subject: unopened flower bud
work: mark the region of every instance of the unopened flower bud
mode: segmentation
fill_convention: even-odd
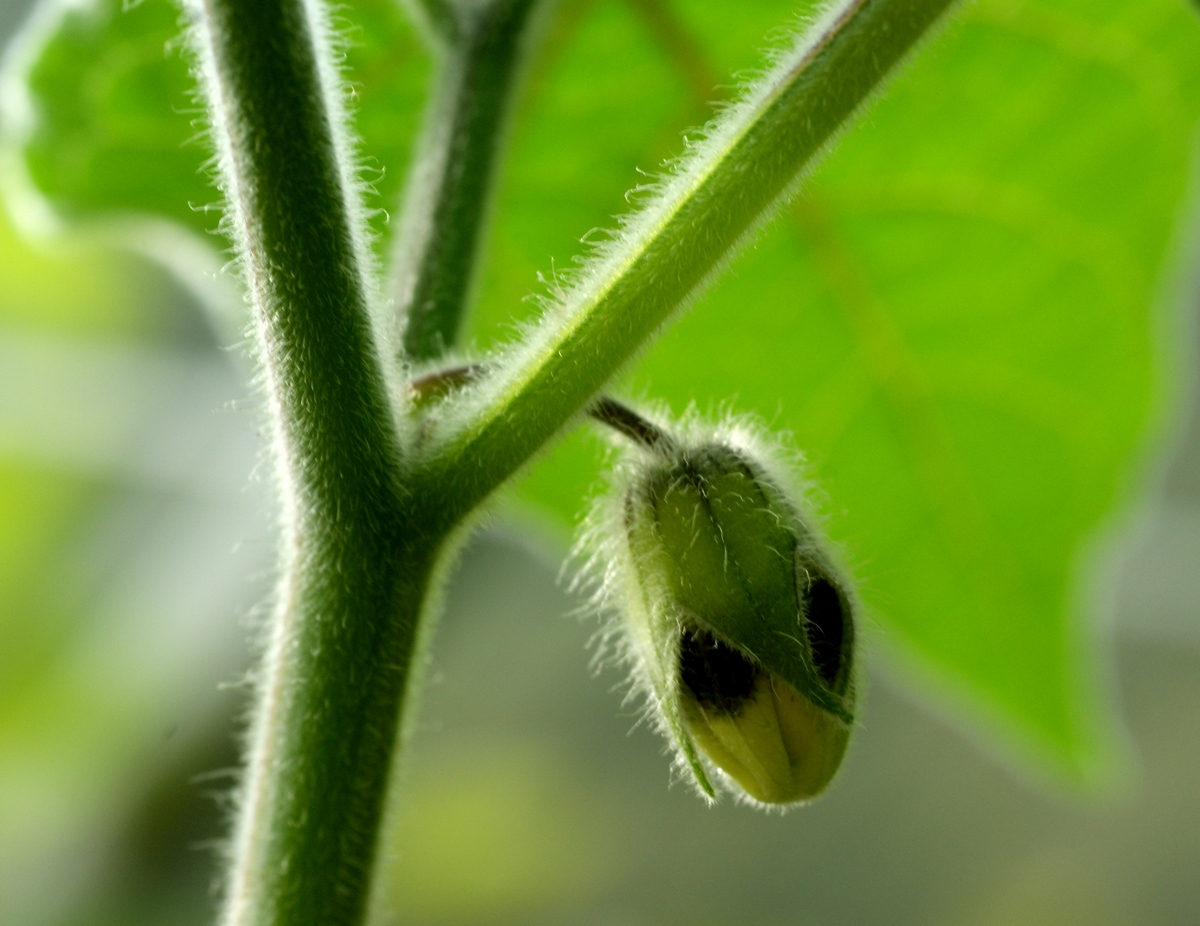
[[[816,529],[755,449],[729,435],[713,434],[689,444],[666,436],[628,462],[619,505],[620,525],[609,525],[609,572],[633,652],[666,728],[705,794],[715,794],[702,756],[757,802],[782,805],[813,798],[829,784],[844,754],[853,718],[854,598]]]

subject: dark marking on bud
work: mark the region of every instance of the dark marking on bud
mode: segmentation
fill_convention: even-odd
[[[845,620],[840,596],[831,582],[823,577],[817,577],[809,586],[803,596],[803,605],[806,621],[806,628],[815,667],[825,683],[832,687],[835,683],[841,670]]]
[[[763,671],[740,652],[704,630],[684,629],[680,641],[680,676],[683,683],[702,707],[732,716],[737,714],[741,706],[754,693],[757,677]]]

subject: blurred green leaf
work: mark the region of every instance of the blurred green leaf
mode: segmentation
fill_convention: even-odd
[[[476,743],[468,744],[466,760],[446,762],[409,783],[408,809],[388,881],[389,903],[405,914],[404,922],[520,922],[522,912],[594,890],[611,873],[612,833],[590,794],[571,780],[568,768],[514,739],[495,749]]]
[[[21,685],[52,656],[79,615],[58,589],[44,586],[45,575],[52,574],[66,539],[76,530],[97,490],[94,481],[79,474],[45,467],[45,461],[15,451],[8,434],[0,427],[0,717],[4,716],[10,698],[21,693]],[[23,244],[4,216],[0,221],[0,354],[11,338],[69,336],[98,342],[127,339],[147,333],[147,309],[141,304],[126,261],[101,260],[94,255],[67,255],[41,252]],[[48,382],[33,384],[41,395],[53,395],[59,384]],[[0,374],[0,403],[14,398],[4,390],[4,376]]]
[[[1200,105],[1200,32],[1187,9],[1172,0],[1111,0],[1105,3],[985,1],[967,7],[847,137],[799,198],[688,317],[671,329],[634,371],[628,390],[714,411],[728,400],[794,435],[828,499],[832,531],[855,561],[887,644],[972,702],[972,713],[1027,750],[1034,742],[1079,776],[1090,774],[1097,747],[1096,670],[1086,618],[1088,544],[1118,502],[1128,497],[1135,455],[1165,411],[1159,305]],[[570,239],[620,209],[629,165],[655,166],[665,121],[695,118],[679,50],[659,41],[627,5],[595,6],[541,84],[523,124],[502,206],[478,333],[484,339],[503,324],[531,273],[580,250]],[[680,2],[680,21],[719,74],[754,62],[733,44],[754,16],[765,34],[773,10]],[[535,467],[522,489],[525,496],[567,515],[596,479],[588,436],[576,434]],[[620,40],[626,58],[608,52]]]
[[[153,331],[155,322],[146,307],[130,297],[137,286],[145,283],[135,280],[130,260],[113,260],[111,254],[56,252],[27,245],[3,214],[0,218],[0,326],[52,336],[65,334],[106,340],[143,337]]]
[[[25,82],[34,116],[21,143],[23,160],[33,184],[60,218],[91,223],[139,213],[171,219],[202,235],[212,235],[218,227],[220,196],[212,185],[205,117],[196,99],[178,7],[168,0],[150,0],[135,4],[111,0],[72,5],[43,0],[44,27],[28,39],[33,43]],[[399,4],[391,0],[361,0],[350,10],[338,11],[347,39],[345,67],[352,83],[351,106],[359,112],[357,127],[365,142],[361,176],[374,191],[377,204],[396,201],[409,157],[410,142],[421,117],[428,62]],[[371,221],[382,241],[389,230],[388,213],[382,206]],[[210,238],[215,248],[225,249],[224,238]]]
[[[629,390],[714,410],[727,401],[793,433],[830,501],[831,529],[857,564],[887,644],[972,703],[974,715],[1084,777],[1097,750],[1096,673],[1085,616],[1090,544],[1116,504],[1129,497],[1136,455],[1162,419],[1169,392],[1157,331],[1200,98],[1200,28],[1179,0],[984,0],[964,8],[842,142],[800,197],[690,315],[670,331],[633,370]],[[514,129],[473,334],[487,348],[507,337],[539,270],[549,276],[583,250],[578,236],[627,208],[624,192],[679,147],[678,131],[705,118],[704,100],[729,94],[711,85],[756,64],[762,36],[790,21],[791,3],[715,4],[701,0],[574,0],[558,8]],[[167,215],[200,232],[212,229],[215,216],[195,209],[215,199],[200,165],[205,155],[178,45],[174,7],[149,0],[122,14],[118,0],[64,12],[29,72],[37,118],[24,145],[29,174],[59,215],[90,220],[128,210]],[[391,0],[357,0],[339,9],[351,25],[346,67],[355,88],[365,167],[383,209],[395,210],[427,78],[427,63]],[[576,516],[599,471],[599,454],[586,434],[574,434],[536,464],[521,485],[520,496],[563,519]]]
[[[3,718],[11,696],[21,691],[21,684],[53,653],[73,615],[41,586],[40,579],[46,575],[68,529],[75,527],[78,513],[89,492],[78,481],[64,476],[0,463],[0,604],[0,713]]]

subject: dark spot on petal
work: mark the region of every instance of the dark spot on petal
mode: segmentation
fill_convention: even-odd
[[[823,577],[818,577],[809,584],[805,597],[804,608],[806,619],[806,627],[815,667],[826,684],[832,686],[837,678],[841,665],[845,618],[840,598],[834,585]]]
[[[743,703],[752,695],[760,669],[742,653],[703,630],[684,630],[680,641],[680,676],[683,683],[702,707],[734,715]]]

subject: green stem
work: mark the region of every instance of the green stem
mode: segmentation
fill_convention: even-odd
[[[674,438],[668,433],[633,410],[608,396],[599,396],[587,408],[587,414],[595,420],[618,432],[634,443],[648,450],[667,457],[677,454],[680,449]]]
[[[408,356],[417,361],[435,358],[456,342],[462,318],[477,275],[478,255],[510,103],[537,0],[493,0],[461,18],[458,39],[447,48],[440,70],[439,82],[411,180],[396,252],[395,290],[404,328],[403,344]]]
[[[647,450],[668,455],[677,453],[680,448],[672,436],[631,408],[608,396],[600,395],[586,409],[587,414],[596,421],[621,434],[629,440]],[[437,370],[410,381],[409,386],[415,397],[417,408],[446,397],[455,390],[462,389],[483,378],[487,373],[487,367],[481,364],[466,364]]]
[[[672,176],[665,179],[656,198],[627,222],[619,236],[576,274],[574,284],[547,309],[545,321],[484,387],[465,392],[458,409],[431,442],[439,476],[427,489],[447,494],[443,508],[450,517],[471,509],[514,472],[575,414],[672,314],[692,300],[796,186],[802,171],[811,165],[846,122],[947,9],[953,0],[844,0],[833,7],[733,106],[723,113]]]
[[[404,0],[406,5],[431,44],[436,49],[443,49],[458,41],[461,22],[461,14],[457,0]]]
[[[326,23],[308,19],[316,5],[305,0],[200,0],[195,38],[219,150],[223,186],[254,307],[271,413],[284,519],[283,571],[263,666],[237,825],[223,922],[229,926],[350,926],[362,918],[398,715],[422,606],[441,538],[413,527],[425,522],[398,485],[400,447],[369,320],[363,223],[352,182]]]

